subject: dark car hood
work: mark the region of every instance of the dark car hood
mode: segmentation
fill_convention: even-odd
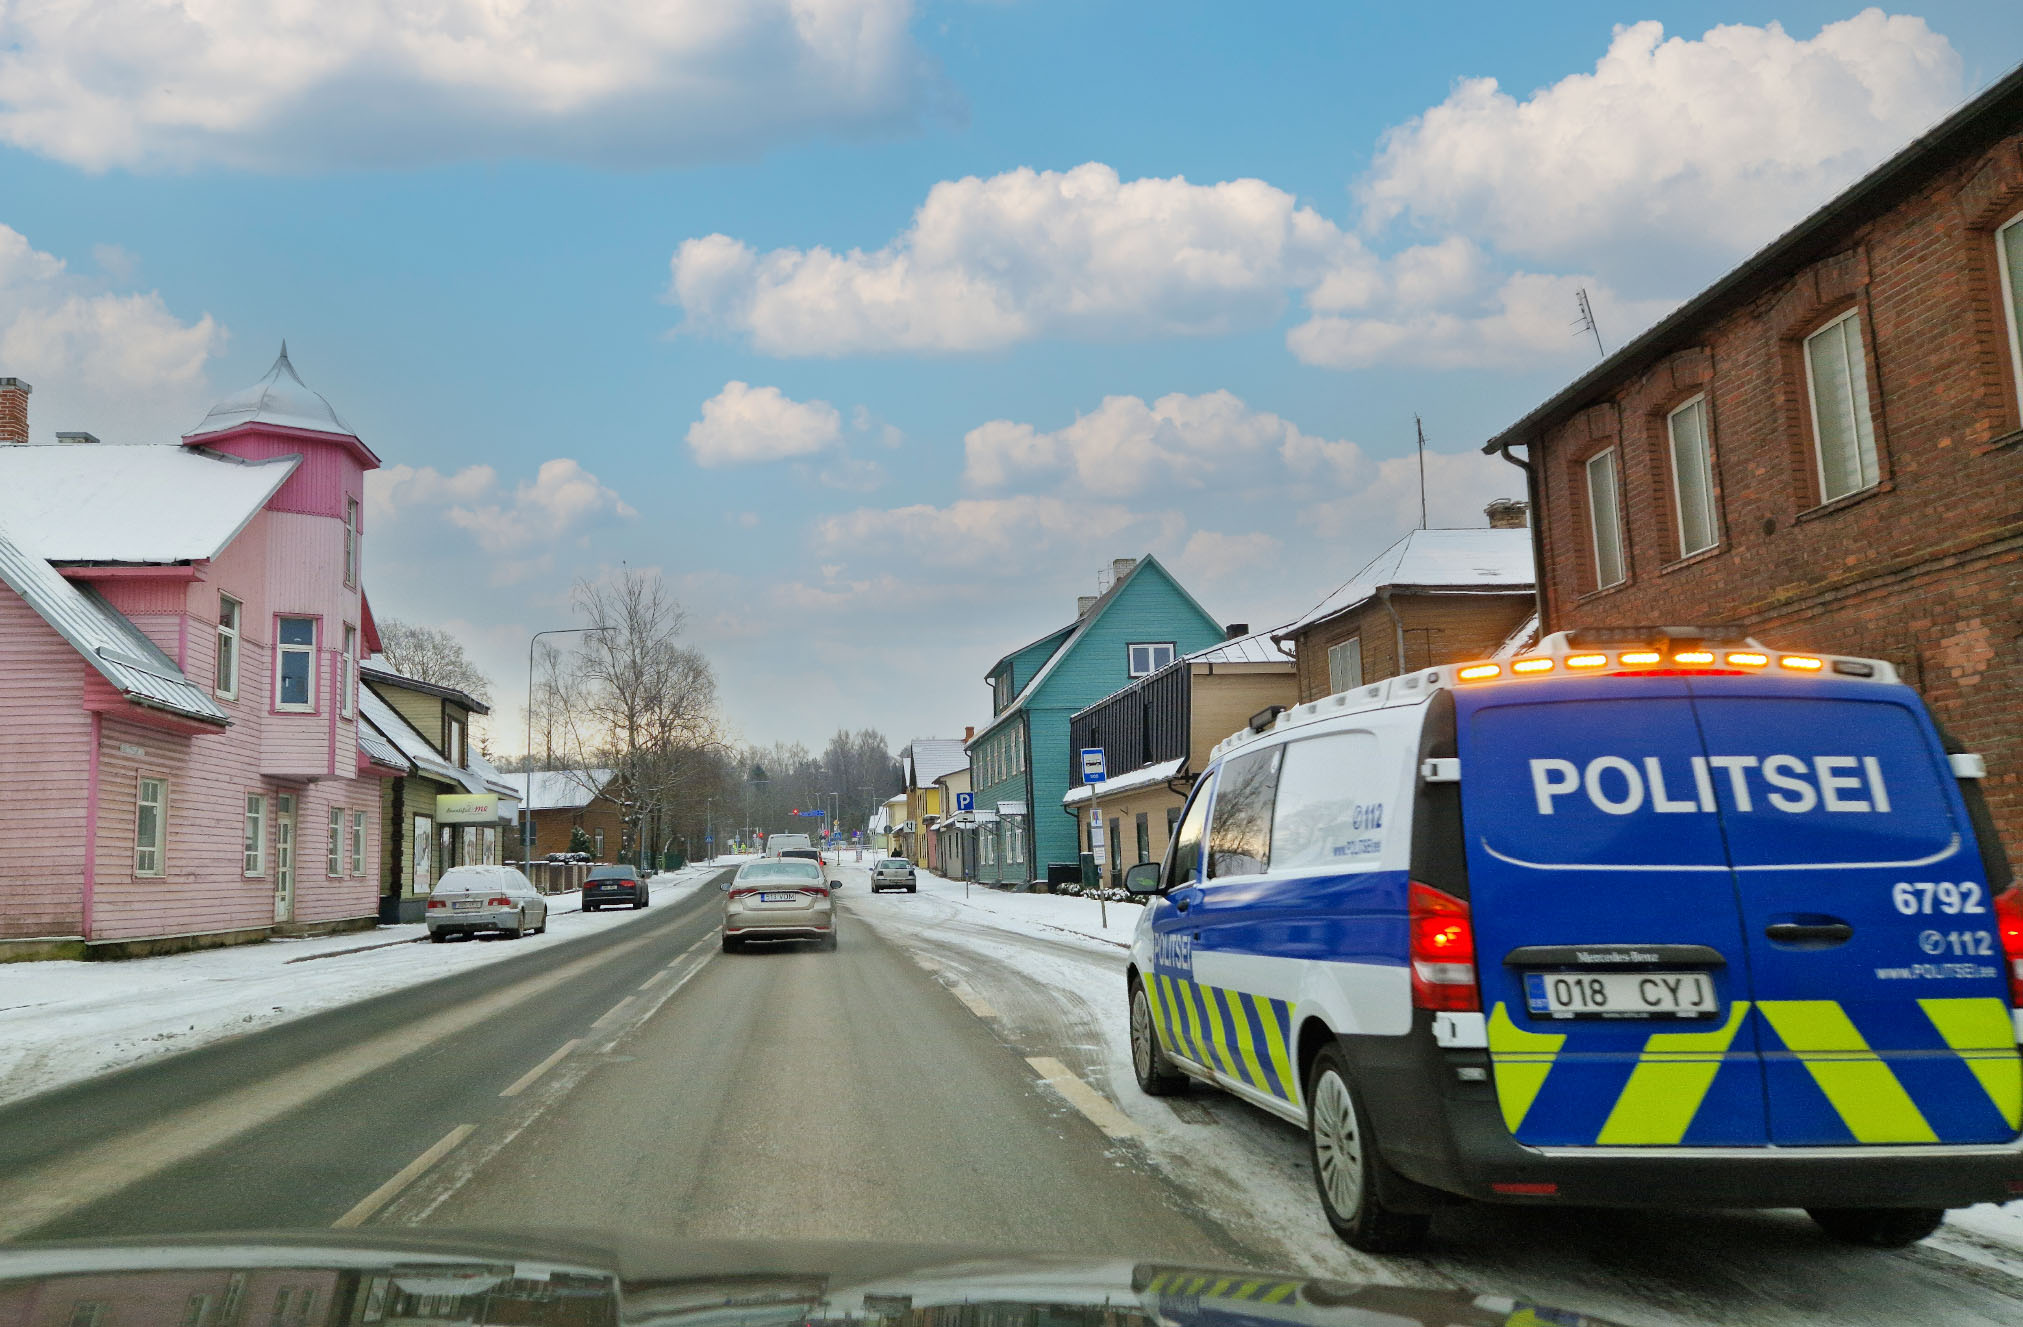
[[[398,1327],[470,1323],[509,1327],[969,1327],[1002,1322],[1068,1327],[1485,1327],[1545,1324],[1606,1327],[1599,1320],[1516,1301],[1443,1291],[1123,1259],[1007,1256],[1000,1251],[804,1242],[659,1242],[648,1239],[428,1231],[314,1232],[0,1246],[0,1322],[186,1327]]]

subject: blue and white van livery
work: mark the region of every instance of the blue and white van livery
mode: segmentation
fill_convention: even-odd
[[[1979,793],[1980,757],[1951,751],[1914,693],[1884,661],[1777,652],[1718,628],[1560,632],[1525,659],[1424,670],[1276,713],[1220,744],[1184,809],[1165,862],[1132,868],[1126,886],[1151,898],[1135,937],[1127,976],[1134,1061],[1141,1088],[1158,1095],[1204,1080],[1308,1128],[1322,1208],[1339,1234],[1361,1248],[1394,1250],[1418,1239],[1435,1207],[1459,1198],[1580,1205],[1804,1207],[1829,1234],[1860,1244],[1903,1245],[1931,1233],[1947,1208],[2023,1196],[2023,908]]]

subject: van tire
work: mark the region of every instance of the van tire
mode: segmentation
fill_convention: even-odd
[[[1809,1208],[1806,1213],[1829,1236],[1842,1243],[1873,1248],[1901,1248],[1917,1243],[1936,1231],[1945,1219],[1945,1208]]]
[[[1173,1067],[1158,1040],[1149,998],[1142,981],[1134,979],[1130,985],[1129,1006],[1130,1034],[1134,1075],[1141,1090],[1151,1096],[1171,1096],[1186,1092],[1192,1080]]]
[[[1405,1252],[1422,1242],[1431,1223],[1428,1214],[1398,1212],[1385,1205],[1379,1191],[1395,1180],[1383,1161],[1365,1110],[1355,1092],[1344,1054],[1333,1043],[1320,1050],[1309,1071],[1306,1088],[1310,1161],[1323,1212],[1336,1234],[1353,1247],[1369,1253]]]

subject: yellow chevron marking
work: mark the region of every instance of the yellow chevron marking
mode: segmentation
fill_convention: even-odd
[[[1962,1057],[2010,1128],[2023,1127],[2023,1058],[2018,1057],[2015,1028],[2008,1009],[2001,998],[1920,999],[1919,1005],[1950,1048]]]
[[[1280,1303],[1297,1291],[1299,1283],[1295,1282],[1282,1282],[1263,1297],[1263,1302],[1274,1304]]]
[[[1888,1065],[1871,1049],[1838,1003],[1830,1000],[1760,1001],[1758,1008],[1788,1048],[1803,1063],[1858,1143],[1927,1143],[1939,1140]]]
[[[1679,1143],[1712,1085],[1750,1005],[1747,1001],[1731,1003],[1729,1020],[1721,1029],[1691,1033],[1656,1033],[1649,1036],[1631,1075],[1596,1140],[1598,1144],[1642,1145],[1647,1144],[1675,1145]]]
[[[1293,1080],[1288,1045],[1270,1001],[1266,996],[1252,994],[1249,998],[1258,1015],[1259,1024],[1265,1029],[1266,1049],[1286,1101],[1298,1101],[1300,1088]]]
[[[1176,996],[1183,1012],[1193,1057],[1207,1067],[1214,1067],[1212,1051],[1203,1032],[1200,1012],[1193,997],[1193,981],[1175,977]]]
[[[1234,1026],[1237,1049],[1248,1072],[1248,1082],[1259,1091],[1268,1091],[1268,1081],[1259,1058],[1249,1020],[1245,1008],[1245,1000],[1242,992],[1231,989],[1224,992],[1228,999],[1230,1019]]]
[[[1179,1049],[1171,1011],[1167,979],[1162,975],[1154,972],[1150,974],[1150,1002],[1154,1015],[1155,1025],[1163,1045],[1170,1051]]]
[[[1533,1033],[1512,1022],[1504,1003],[1498,1002],[1488,1023],[1487,1034],[1499,1104],[1507,1129],[1515,1134],[1550,1072],[1554,1059],[1567,1038],[1565,1034]]]
[[[1208,1031],[1209,1066],[1235,1077],[1234,1067],[1225,1044],[1225,1030],[1222,1025],[1219,1004],[1214,997],[1212,989],[1197,982],[1194,986],[1194,1003]]]
[[[1161,975],[1159,981],[1164,998],[1169,1044],[1169,1048],[1191,1059],[1195,1057],[1195,1052],[1185,1035],[1185,1024],[1181,1010],[1178,991],[1178,979]]]

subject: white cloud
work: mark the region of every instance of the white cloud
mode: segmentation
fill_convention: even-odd
[[[61,259],[33,248],[24,235],[0,223],[0,374],[22,378],[34,387],[29,416],[35,441],[51,441],[57,429],[82,429],[112,441],[161,441],[193,425],[211,400],[205,365],[225,345],[226,331],[207,313],[191,323],[176,316],[158,293],[117,292],[73,273]]]
[[[998,499],[963,499],[945,507],[921,504],[893,509],[860,509],[820,519],[815,528],[816,547],[835,555],[871,558],[898,555],[941,565],[988,570],[1014,578],[1046,556],[1096,540],[1115,538],[1127,542],[1172,537],[1182,525],[1174,513],[1139,513],[1117,504],[1093,503],[1049,496],[1025,495]]]
[[[288,169],[407,164],[467,157],[533,156],[634,166],[719,158],[817,134],[860,135],[908,126],[938,93],[936,74],[910,34],[912,0],[578,0],[575,4],[383,0],[276,5],[269,0],[47,0],[0,8],[0,141],[87,168],[212,165]]]
[[[1284,547],[1281,539],[1263,532],[1236,534],[1199,530],[1191,534],[1175,562],[1175,569],[1184,581],[1195,580],[1209,582],[1242,579],[1267,570],[1275,565]]]
[[[1018,169],[986,179],[972,177],[935,184],[906,232],[877,251],[782,248],[763,253],[721,233],[684,242],[672,259],[670,296],[684,308],[686,329],[746,336],[758,350],[781,355],[825,355],[885,351],[984,351],[1047,335],[1088,338],[1209,334],[1268,324],[1283,312],[1288,289],[1306,289],[1366,260],[1358,241],[1284,191],[1252,178],[1199,186],[1177,177],[1121,181],[1115,169],[1094,161],[1065,172]]]
[[[1715,246],[1737,255],[1766,240],[1949,111],[1963,96],[1962,62],[1947,40],[1917,18],[1869,9],[1798,41],[1778,26],[1723,25],[1694,40],[1667,38],[1655,20],[1620,27],[1592,73],[1574,74],[1519,101],[1490,78],[1463,79],[1443,102],[1389,133],[1359,193],[1371,228],[1405,217],[1423,226],[1474,235],[1515,256],[1594,262],[1596,246],[1653,254],[1672,246]]]
[[[1297,515],[1300,524],[1323,539],[1350,541],[1373,552],[1419,524],[1419,461],[1413,454],[1372,462],[1364,480],[1352,490],[1304,506]],[[1471,528],[1485,525],[1484,507],[1495,498],[1524,498],[1523,474],[1508,462],[1473,449],[1447,453],[1428,446],[1424,458],[1428,524],[1435,528]]]
[[[841,437],[841,415],[826,401],[796,402],[772,386],[754,388],[742,381],[732,380],[714,397],[703,403],[701,417],[687,429],[687,442],[698,463],[707,468],[809,457],[834,447]]]
[[[981,490],[1070,483],[1074,492],[1126,498],[1154,488],[1202,488],[1212,483],[1239,482],[1251,487],[1265,477],[1260,461],[1275,451],[1304,454],[1329,444],[1305,434],[1275,414],[1254,410],[1227,390],[1197,395],[1171,393],[1150,404],[1135,396],[1107,396],[1096,410],[1055,431],[1041,431],[1028,424],[1005,420],[990,421],[965,435],[965,482]]]
[[[542,463],[534,476],[506,490],[492,466],[477,465],[446,475],[430,467],[395,465],[367,473],[368,530],[398,521],[413,536],[417,527],[445,524],[470,536],[490,559],[493,583],[512,584],[553,567],[555,549],[570,544],[587,547],[590,532],[604,519],[633,519],[639,512],[573,458],[555,458]]]

